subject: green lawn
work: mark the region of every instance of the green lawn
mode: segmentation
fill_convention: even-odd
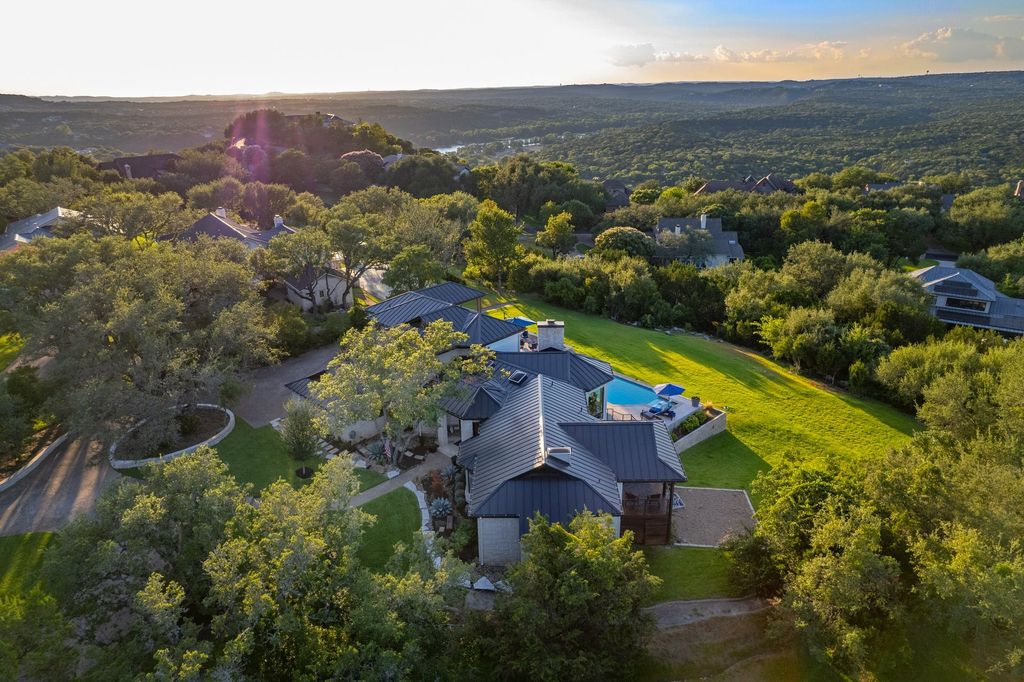
[[[242,419],[237,418],[233,432],[216,446],[218,453],[238,481],[251,483],[255,492],[259,492],[278,479],[283,478],[296,487],[309,482],[296,476],[295,471],[302,463],[314,469],[318,468],[322,460],[316,458],[304,463],[293,459],[288,455],[278,432],[270,424],[255,429]],[[361,491],[387,480],[383,474],[363,469],[354,469],[355,474],[361,485]]]
[[[499,309],[508,316],[520,314],[535,320],[552,317],[566,321],[566,340],[579,351],[610,362],[616,371],[651,384],[674,382],[686,387],[686,396],[698,396],[706,403],[727,408],[728,432],[684,452],[682,457],[691,485],[747,489],[755,474],[779,462],[786,453],[795,453],[818,463],[831,456],[847,459],[874,456],[907,439],[918,423],[910,416],[884,404],[827,388],[752,352],[731,345],[686,334],[671,335],[615,323],[604,318],[559,308],[525,296],[517,305]]]
[[[699,599],[729,596],[738,596],[728,581],[728,560],[722,552],[715,549],[688,547],[648,547],[644,549],[651,572],[663,580],[662,585],[654,596],[652,603],[667,601]]]
[[[17,332],[13,332],[0,335],[0,372],[11,364],[20,352],[24,344],[24,340]]]
[[[359,559],[369,568],[377,572],[382,572],[393,553],[394,545],[400,541],[409,543],[421,525],[421,515],[415,495],[406,488],[399,488],[359,507],[364,511],[375,516],[376,521],[364,529],[361,545],[358,552]]]
[[[899,267],[905,272],[909,272],[923,268],[937,265],[938,261],[930,259],[921,259],[916,263],[913,262],[906,258],[901,258],[898,263]]]
[[[38,581],[44,551],[55,535],[50,532],[37,532],[18,535],[0,537],[0,596],[13,596],[27,593]]]

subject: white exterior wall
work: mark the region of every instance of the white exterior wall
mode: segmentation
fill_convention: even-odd
[[[513,335],[489,345],[487,347],[497,352],[517,352],[520,350],[519,343],[520,335]]]
[[[473,422],[470,420],[460,420],[460,441],[465,441],[473,437]]]
[[[621,537],[621,516],[612,516],[612,526],[615,533],[615,537]]]
[[[520,561],[521,555],[519,540],[519,518],[488,518],[478,518],[477,526],[479,563],[483,564],[504,566]]]
[[[324,303],[329,299],[334,306],[342,306],[347,307],[352,301],[351,293],[346,301],[342,302],[342,297],[344,285],[341,279],[333,275],[326,275],[318,281],[314,294],[318,305]],[[313,308],[313,304],[289,286],[285,285],[287,299],[294,304],[299,306],[307,312]]]

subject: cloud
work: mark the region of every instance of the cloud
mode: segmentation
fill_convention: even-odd
[[[982,19],[986,22],[995,23],[1020,22],[1024,22],[1024,14],[1002,14],[1000,15],[995,15],[987,16]]]
[[[672,51],[656,51],[653,44],[646,43],[633,45],[620,45],[610,49],[610,57],[613,65],[623,67],[639,67],[654,62],[696,62],[707,61],[711,58],[706,55]]]
[[[823,41],[818,43],[804,45],[784,50],[769,49],[738,52],[722,45],[717,46],[713,52],[713,57],[716,61],[736,63],[767,63],[805,61],[841,61],[845,56],[846,43],[841,41]]]
[[[901,51],[908,56],[946,62],[962,62],[974,60],[987,60],[1003,58],[1014,59],[1024,58],[1024,40],[1017,38],[1001,38],[994,35],[967,28],[944,27],[932,32],[927,32],[900,46]]]

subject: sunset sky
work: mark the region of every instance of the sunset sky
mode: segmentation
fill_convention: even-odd
[[[0,92],[39,95],[105,95],[124,96],[380,90],[573,83],[800,79],[1015,69],[1024,69],[1024,4],[1019,0],[979,0],[975,2],[903,0],[720,2],[709,0],[483,0],[338,2],[232,2],[189,0],[159,3],[116,0],[37,2],[11,0],[3,5],[5,66],[0,70]]]

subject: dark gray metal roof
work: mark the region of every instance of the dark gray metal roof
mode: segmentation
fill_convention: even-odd
[[[496,367],[511,370],[518,369],[533,375],[541,374],[570,384],[584,391],[589,392],[609,382],[614,378],[611,365],[605,362],[566,349],[564,350],[547,350],[539,352],[499,352],[495,354]]]
[[[925,291],[934,295],[945,295],[963,299],[983,301],[989,303],[987,311],[973,311],[933,306],[932,311],[943,322],[986,328],[1014,334],[1024,334],[1024,300],[1007,296],[998,290],[992,281],[969,269],[945,266],[932,266],[913,271],[909,274],[920,282]]]
[[[407,292],[368,307],[367,312],[382,326],[389,327],[406,324],[418,319],[427,314],[450,307],[449,303],[429,297],[423,296],[416,292]]]
[[[483,297],[485,293],[455,282],[444,282],[439,284],[424,288],[417,291],[420,295],[440,300],[453,305],[457,305]]]
[[[483,313],[478,313],[459,306],[451,305],[420,316],[423,323],[428,324],[439,319],[450,321],[455,330],[467,334],[469,338],[459,347],[468,347],[473,344],[488,345],[514,335],[521,335],[522,329],[513,323],[493,317]]]
[[[470,513],[478,516],[478,510],[504,482],[541,468],[553,469],[584,482],[603,498],[609,510],[620,510],[618,486],[612,470],[563,431],[558,423],[588,419],[585,393],[566,383],[542,376],[529,378],[518,390],[511,391],[500,411],[481,425],[479,435],[463,442],[460,446],[459,463],[472,468]],[[567,464],[547,456],[548,447],[572,447],[571,461]]]
[[[585,421],[581,422],[560,424],[563,430],[606,464],[615,472],[618,481],[685,481],[683,470],[666,427],[663,422],[645,421]]]
[[[530,474],[523,478],[507,481],[498,488],[486,503],[478,509],[477,516],[510,516],[520,518],[520,533],[527,533],[529,521],[537,511],[552,522],[567,525],[574,516],[585,509],[597,513],[610,513],[617,516],[620,512],[617,508],[612,508],[588,485],[582,481],[562,475],[546,474]]]
[[[691,218],[664,217],[659,219],[657,227],[658,231],[687,231],[706,230],[712,239],[711,254],[739,260],[744,259],[744,251],[738,240],[738,233],[734,231],[726,231],[722,229],[722,222],[720,218],[707,217],[705,221],[705,226],[701,227],[701,218]],[[663,249],[670,256],[672,249]]]
[[[488,385],[498,382],[489,382],[478,384],[463,382],[456,394],[442,401],[442,408],[447,412],[461,419],[472,420],[481,420],[489,418],[499,411],[504,400],[504,392],[498,392]]]
[[[280,235],[294,233],[296,229],[283,225],[267,230],[258,230],[241,224],[229,218],[209,213],[178,235],[171,235],[167,238],[190,241],[196,241],[201,234],[214,238],[227,238],[242,241],[251,246],[267,246],[271,239]]]

